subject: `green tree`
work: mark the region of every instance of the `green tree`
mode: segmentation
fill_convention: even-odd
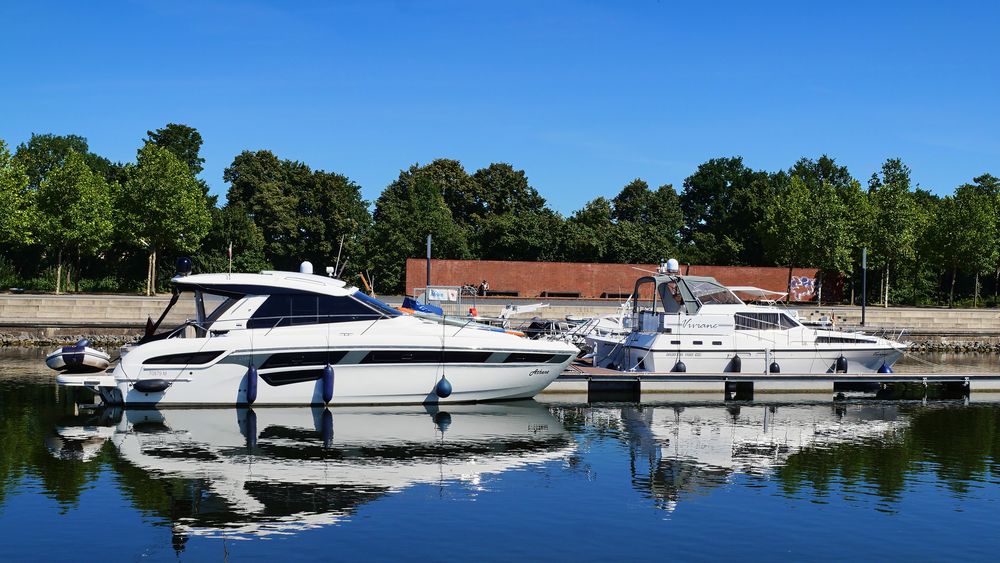
[[[568,261],[581,262],[606,262],[611,253],[609,249],[613,235],[613,209],[610,201],[603,197],[599,197],[587,203],[584,207],[577,211],[567,220],[564,238],[565,248],[562,253]]]
[[[265,257],[278,268],[291,269],[305,258],[333,266],[343,240],[342,258],[351,257],[351,263],[359,266],[367,261],[364,244],[371,221],[366,202],[362,199],[359,186],[343,175],[321,171],[313,171],[302,163],[279,159],[268,151],[247,152],[237,156],[223,176],[230,185],[227,199],[230,204],[240,204],[261,231],[265,242]]]
[[[813,196],[805,180],[797,175],[787,176],[783,173],[777,173],[771,181],[777,186],[773,202],[765,208],[764,220],[760,224],[762,228],[762,241],[767,253],[775,263],[788,266],[789,286],[794,266],[810,265],[813,259],[814,239],[816,233],[812,219]]]
[[[89,150],[87,139],[77,135],[69,135],[37,134],[33,133],[29,141],[18,146],[15,158],[28,174],[29,184],[33,189],[38,189],[42,182],[51,170],[62,165],[65,159],[72,153],[87,154]]]
[[[874,214],[868,194],[857,180],[852,180],[849,184],[838,189],[838,194],[846,216],[847,229],[850,233],[854,242],[851,253],[850,272],[857,273],[861,271],[862,248],[872,248],[871,235]],[[851,303],[855,304],[854,291],[854,282],[860,283],[860,277],[855,274],[852,278],[852,286]],[[867,295],[860,298],[866,299]]]
[[[472,205],[470,211],[477,213],[481,216],[488,215],[497,215],[547,212],[546,201],[529,183],[524,170],[516,170],[508,163],[493,163],[488,166],[475,172],[471,178],[480,186],[477,191],[482,197]]]
[[[143,143],[152,143],[159,147],[167,149],[188,166],[192,176],[196,176],[202,172],[205,159],[200,156],[200,152],[203,142],[202,135],[194,128],[182,124],[168,123],[165,127],[152,131],[147,131],[147,137]]]
[[[459,161],[448,159],[436,159],[429,164],[419,169],[419,176],[428,182],[440,193],[451,212],[454,221],[464,229],[468,230],[472,228],[477,220],[485,215],[487,211],[488,200],[482,186],[468,174]]]
[[[237,272],[257,272],[272,268],[265,256],[265,241],[260,228],[255,224],[242,204],[237,202],[228,202],[226,206],[212,210],[211,229],[203,241],[201,250],[193,260],[199,272],[223,272],[229,270],[229,258],[230,244],[232,251],[232,269]]]
[[[189,167],[192,175],[196,177],[203,194],[210,213],[217,208],[218,196],[210,194],[208,183],[197,177],[203,170],[204,158],[199,155],[203,142],[202,136],[195,128],[182,124],[168,123],[165,127],[152,131],[147,131],[147,138],[142,142],[155,144],[160,147],[168,150]]]
[[[765,205],[764,218],[760,225],[762,238],[767,254],[772,261],[789,267],[789,281],[795,266],[809,266],[818,268],[821,272],[818,278],[817,298],[822,298],[822,282],[826,274],[851,273],[853,269],[853,256],[857,247],[857,238],[848,204],[857,205],[854,201],[861,188],[845,168],[837,165],[833,158],[824,155],[817,160],[802,158],[787,171],[771,175],[771,202]]]
[[[294,264],[294,242],[298,233],[296,210],[298,205],[296,191],[291,186],[302,182],[307,173],[304,165],[281,160],[269,151],[245,151],[235,157],[233,162],[224,172],[224,180],[230,184],[227,196],[228,203],[239,203],[246,209],[254,223],[261,229],[265,242],[265,254],[269,262],[280,268],[288,268]]]
[[[994,232],[1000,242],[1000,179],[987,173],[973,178],[973,184],[979,192],[989,195],[993,209],[994,227]],[[1000,252],[996,252],[994,256],[996,260],[991,266],[994,272],[994,306],[998,301],[998,294],[1000,294]]]
[[[34,194],[29,188],[29,179],[23,168],[12,156],[5,142],[0,139],[0,244],[7,248],[14,245],[26,244],[32,241],[34,224],[33,217]]]
[[[472,180],[477,183],[476,198],[468,207],[469,224],[465,225],[472,253],[477,258],[497,260],[560,260],[561,237],[563,230],[564,219],[546,206],[546,202],[530,184],[524,170],[516,170],[508,163],[494,163],[477,171],[472,176]]]
[[[608,240],[609,261],[651,263],[670,257],[687,258],[678,255],[680,230],[684,224],[678,194],[669,184],[650,191],[648,184],[640,179],[635,179],[624,187],[612,201],[611,217],[614,223],[613,236]]]
[[[916,188],[911,196],[916,210],[914,256],[897,277],[901,282],[905,280],[910,286],[911,301],[913,305],[929,302],[935,302],[938,296],[939,282],[942,277],[942,266],[947,263],[947,257],[941,253],[942,243],[940,232],[942,205],[941,198],[924,189]]]
[[[405,281],[403,271],[406,258],[423,256],[425,252],[425,241],[428,234],[433,235],[433,252],[435,257],[442,258],[464,259],[471,257],[468,247],[467,233],[454,219],[444,197],[439,168],[432,164],[425,167],[415,165],[400,173],[399,177],[385,189],[377,200],[371,238],[370,264],[381,291],[399,292],[404,290]]]
[[[565,221],[559,214],[547,209],[539,212],[523,213],[507,213],[496,215],[491,214],[482,219],[476,234],[477,238],[475,256],[481,259],[492,260],[553,261],[561,260],[561,247]]]
[[[87,138],[76,135],[33,134],[28,142],[20,144],[16,151],[15,158],[25,170],[29,178],[29,186],[33,189],[37,189],[50,171],[62,165],[67,156],[71,153],[82,155],[85,162],[91,170],[100,174],[109,182],[116,180],[121,170],[121,165],[112,163],[107,159],[89,152]]]
[[[322,264],[332,266],[338,261],[341,268],[347,263],[361,265],[365,262],[364,243],[371,225],[371,217],[367,208],[367,202],[362,199],[359,185],[342,175],[323,171],[313,171],[298,197],[297,214],[300,218],[296,250],[297,255],[310,257]]]
[[[758,224],[763,218],[765,205],[772,200],[768,191],[770,184],[767,173],[754,171],[745,166],[741,157],[713,159],[700,165],[694,174],[685,179],[680,201],[684,217],[684,241],[692,247],[687,252],[697,257],[697,261],[722,265],[746,265],[763,263],[764,251],[760,238]]]
[[[193,252],[209,230],[211,218],[202,190],[187,165],[167,150],[148,142],[138,153],[137,163],[122,191],[122,201],[123,213],[127,216],[131,234],[135,240],[148,250],[148,269],[146,293],[151,295],[156,289],[156,262],[158,252],[165,251]]]
[[[975,277],[974,306],[978,304],[979,286],[979,279],[982,272],[992,269],[997,262],[997,223],[994,196],[980,184],[964,184],[956,189],[953,199],[952,211],[949,218],[951,225],[949,231],[954,238],[952,251],[960,268]],[[949,306],[952,306],[955,276],[953,269]]]
[[[113,211],[110,189],[103,177],[91,171],[80,154],[71,151],[61,165],[48,171],[38,190],[37,199],[39,240],[48,248],[56,252],[57,260],[55,291],[60,294],[64,252],[74,251],[79,262],[80,254],[91,254],[105,248],[110,241],[113,227],[110,217]]]
[[[872,207],[874,219],[871,230],[872,260],[874,264],[882,269],[882,291],[883,305],[887,307],[889,302],[891,272],[915,256],[915,246],[918,223],[918,214],[910,189],[910,169],[898,159],[889,159],[882,165],[881,176],[874,174],[870,180],[868,194]]]

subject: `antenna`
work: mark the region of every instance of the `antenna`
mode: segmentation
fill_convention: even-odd
[[[336,258],[336,262],[333,271],[335,273],[337,273],[339,268],[341,252],[343,247],[344,235],[342,235],[340,240],[340,244],[338,249],[338,253]]]

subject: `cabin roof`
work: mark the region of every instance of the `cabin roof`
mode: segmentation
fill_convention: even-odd
[[[311,274],[280,271],[264,271],[258,274],[244,273],[224,274],[226,273],[199,274],[175,277],[171,280],[180,291],[188,291],[200,289],[208,292],[225,294],[258,295],[302,293],[309,293],[323,295],[342,296],[354,294],[358,289],[338,279]]]

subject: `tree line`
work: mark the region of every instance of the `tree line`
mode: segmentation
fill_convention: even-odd
[[[363,199],[359,185],[342,174],[313,169],[301,162],[283,159],[266,150],[243,151],[223,172],[229,191],[221,207],[202,179],[201,134],[190,126],[169,123],[141,138],[134,163],[113,162],[90,151],[86,139],[77,135],[36,134],[13,150],[0,139],[0,285],[42,290],[150,292],[165,287],[176,257],[191,254],[198,271],[226,271],[231,249],[234,272],[294,268],[306,258],[321,267],[340,263],[346,280],[359,284],[362,273],[380,294],[403,292],[406,258],[423,256],[426,234],[433,234],[435,258],[640,263],[676,257],[681,263],[819,268],[821,283],[845,284],[839,294],[859,303],[861,247],[868,248],[869,302],[920,304],[996,303],[1000,284],[1000,179],[982,173],[943,197],[913,184],[909,169],[900,159],[889,159],[863,184],[831,157],[802,158],[783,171],[753,170],[739,157],[716,158],[700,164],[677,191],[671,184],[653,188],[642,179],[631,180],[613,198],[597,197],[567,217],[553,210],[520,170],[508,163],[494,163],[470,173],[456,160],[444,159],[405,168],[372,203]]]

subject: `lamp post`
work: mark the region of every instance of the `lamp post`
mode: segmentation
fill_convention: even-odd
[[[861,326],[865,326],[866,310],[867,282],[867,248],[865,247],[862,251],[862,279],[861,302],[862,311],[861,316]]]
[[[425,304],[429,302],[428,293],[428,289],[431,284],[431,258],[432,234],[427,234],[426,253],[426,285],[424,293],[424,300]]]

